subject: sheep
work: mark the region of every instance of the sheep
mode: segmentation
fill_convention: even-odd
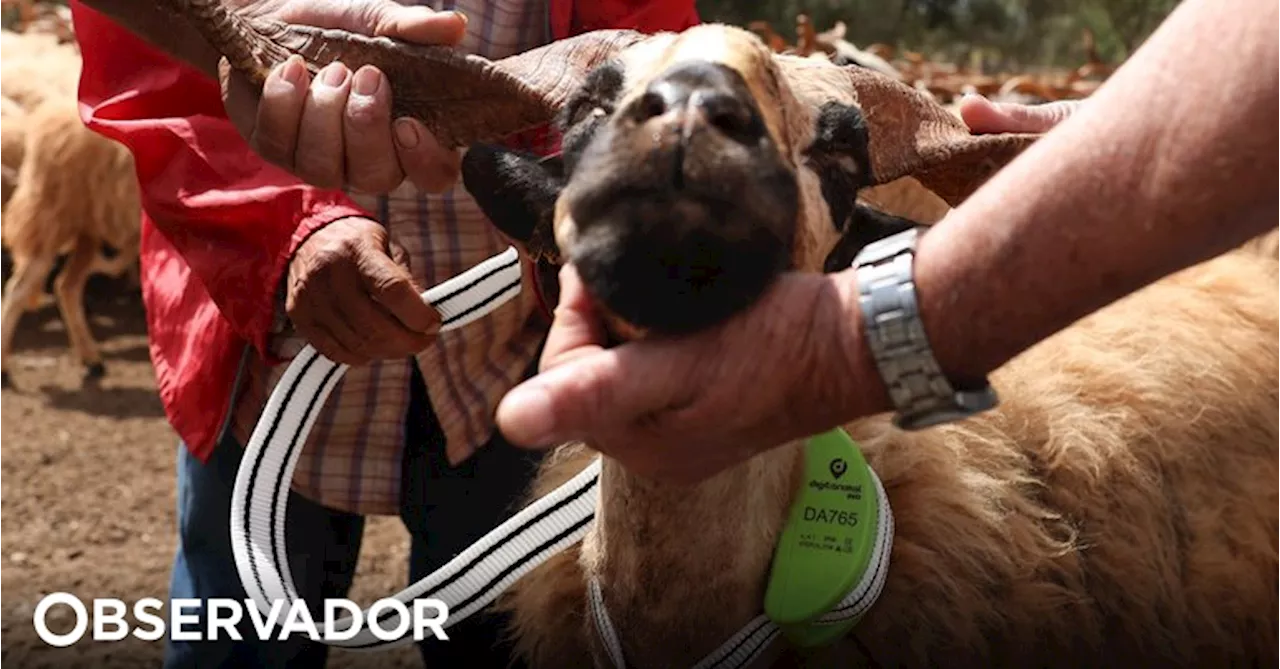
[[[7,204],[17,186],[18,173],[25,153],[25,135],[28,110],[52,98],[65,100],[64,104],[74,107],[81,65],[80,56],[75,46],[60,43],[55,36],[36,32],[17,32],[4,30],[0,32],[0,186],[0,208]],[[44,294],[33,294],[29,308],[37,308]]]
[[[26,126],[25,118],[27,111],[49,99],[60,99],[65,104],[74,108],[81,69],[81,57],[75,44],[61,44],[55,36],[38,32],[24,33],[2,30],[0,34],[0,94],[3,125],[0,130],[3,135],[3,147],[0,151],[0,161],[6,169],[6,202],[23,156],[23,136]]]
[[[1196,666],[1275,661],[1277,376],[1275,258],[1240,251],[1179,274],[1084,320],[992,374],[1005,399],[998,411],[922,433],[897,432],[883,415],[845,425],[883,481],[898,519],[889,580],[880,600],[854,634],[869,658],[854,644],[811,659],[815,666],[858,666],[869,659],[883,666],[1075,666],[1123,659],[1148,666]],[[507,594],[522,650],[539,667],[606,660],[584,608],[587,577],[596,579],[617,627],[628,667],[689,666],[759,613],[768,566],[803,452],[790,443],[692,488],[648,482],[605,457],[597,523],[578,548],[530,573]],[[676,207],[658,208],[634,175],[662,157],[630,149],[623,119],[687,49],[693,59],[719,57],[701,44],[717,38],[736,47],[724,59],[740,64],[755,45],[693,29],[644,55],[622,54],[624,84],[612,102],[589,92],[605,114],[592,141],[569,119],[565,131],[582,149],[566,148],[564,186],[553,206],[558,252],[578,265],[588,288],[624,331],[705,327],[721,305],[686,306],[657,274],[641,274],[633,254],[651,253],[626,216],[632,209],[675,229],[716,225]],[[800,270],[819,271],[826,265],[835,227],[826,215],[811,212],[798,223],[792,240],[770,236]],[[512,213],[490,194],[504,163],[472,148],[463,164],[468,187],[497,222]],[[597,454],[586,444],[563,445],[540,474],[535,498],[579,471]],[[802,75],[781,77],[798,97],[805,85],[838,71],[805,63]],[[799,175],[801,213],[831,208]],[[807,146],[809,136],[778,121],[780,147]],[[722,155],[718,174],[734,192],[752,193]],[[764,66],[749,62],[739,70],[750,86],[767,79]],[[793,105],[782,92],[759,101],[760,113]],[[607,199],[631,187],[645,193],[644,203]],[[788,204],[790,191],[764,181],[755,186]],[[752,221],[744,210],[729,209],[719,221]],[[688,189],[715,188],[700,181],[686,162]],[[767,171],[770,162],[752,154],[749,166]],[[760,212],[766,205],[748,195],[743,206]],[[628,303],[628,286],[648,298]],[[756,251],[734,248],[772,268]],[[1232,527],[1217,527],[1220,517],[1236,518]],[[736,569],[714,558],[733,554]],[[612,209],[591,208],[598,197]]]
[[[0,189],[0,212],[8,202],[17,186],[19,171],[25,151],[25,125],[27,112],[23,106],[8,97],[0,97]],[[42,306],[44,294],[33,294],[26,305],[30,311]],[[11,260],[7,249],[3,249],[4,259],[7,267]]]
[[[75,40],[70,8],[65,4],[46,2],[34,2],[30,0],[6,0],[3,4],[7,6],[17,6],[19,19],[15,22],[16,32],[46,34],[51,36],[61,43],[69,43]]]
[[[29,27],[30,32],[0,31],[0,96],[4,121],[0,128],[0,160],[3,164],[3,204],[6,217],[4,232],[5,252],[14,256],[15,269],[22,264],[17,255],[45,258],[51,245],[56,246],[47,260],[30,259],[31,272],[43,273],[35,287],[25,293],[24,308],[29,311],[43,305],[46,290],[70,259],[62,256],[74,249],[78,234],[94,250],[82,277],[70,276],[64,279],[69,297],[59,299],[71,339],[91,380],[104,373],[93,340],[83,319],[80,293],[89,274],[98,273],[116,277],[135,271],[138,233],[129,231],[117,216],[126,217],[138,209],[132,172],[107,170],[110,154],[103,139],[79,125],[76,96],[82,61],[76,44],[57,35],[38,31],[39,24]],[[10,217],[9,204],[24,173],[38,184],[30,187],[25,211]],[[6,320],[2,347],[6,355],[19,314],[17,300],[6,300],[6,309],[15,309],[13,321]],[[45,155],[32,170],[24,172],[21,165],[29,155],[53,151],[66,154]],[[51,212],[44,225],[27,225],[24,219],[41,210]],[[81,159],[87,157],[84,178],[55,174],[60,169],[81,170]],[[72,200],[87,200],[82,193],[92,193],[102,206]],[[114,247],[118,253],[109,259],[102,251],[102,244]],[[19,285],[16,270],[5,292]],[[62,198],[41,205],[39,197]],[[56,134],[65,130],[72,136],[62,139]],[[3,378],[5,386],[11,382],[6,368]],[[114,206],[122,207],[118,215],[109,210]],[[76,231],[75,226],[86,226],[88,231]]]
[[[1078,322],[991,375],[1004,400],[997,409],[962,422],[908,434],[878,415],[845,425],[884,484],[897,521],[888,581],[877,603],[849,635],[812,656],[782,648],[774,653],[780,664],[822,666],[1075,666],[1127,662],[1144,666],[1269,665],[1277,661],[1277,343],[1280,319],[1274,254],[1243,248],[1166,278]],[[438,48],[421,49],[341,33],[244,20],[214,0],[167,0],[257,85],[290,52],[302,53],[313,69],[340,57],[350,68],[373,62],[388,74],[397,93],[396,112],[420,117],[447,146],[464,146],[463,183],[492,221],[538,263],[574,262],[617,340],[692,331],[723,321],[751,304],[782,269],[822,272],[831,256],[918,222],[871,207],[859,191],[889,186],[878,200],[938,215],[937,203],[911,197],[923,190],[952,207],[1036,138],[1024,136],[974,137],[933,99],[873,72],[803,57],[773,54],[750,31],[714,24],[650,36],[602,30],[493,63]],[[686,667],[759,614],[772,553],[799,475],[801,444],[780,445],[695,486],[650,481],[603,456],[596,521],[582,542],[545,562],[510,588],[499,607],[512,612],[519,650],[536,667],[610,664],[586,608],[588,578],[599,584],[629,667]],[[537,498],[582,470],[598,453],[588,444],[570,443],[550,452],[530,493]],[[563,136],[561,156],[537,159],[491,143],[554,116]],[[671,127],[664,109],[696,94],[714,110],[703,120]],[[692,276],[694,255],[714,269],[695,289],[669,271]]]
[[[17,173],[22,161],[24,146],[24,136],[23,131],[26,111],[19,103],[8,97],[0,96],[0,171],[0,182],[3,188],[0,198],[0,207],[7,203],[17,183]]]
[[[0,94],[27,109],[53,95],[67,97],[74,105],[81,69],[81,57],[75,44],[60,43],[55,36],[42,33],[19,33],[3,29],[0,33]]]
[[[59,253],[70,253],[65,265],[54,281],[54,294],[74,353],[85,369],[86,379],[100,379],[106,371],[84,313],[83,292],[88,275],[96,271],[117,276],[132,268],[137,259],[140,238],[141,206],[131,153],[123,145],[94,133],[84,126],[76,106],[56,97],[37,104],[25,117],[24,158],[18,172],[17,185],[4,210],[3,242],[13,259],[13,273],[5,287],[0,338],[0,371],[5,385],[11,385],[8,363],[13,335],[22,312],[35,304],[43,284]],[[120,251],[109,260],[99,256],[103,243]]]
[[[0,34],[0,131],[0,162],[3,168],[3,197],[0,204],[6,203],[16,185],[17,172],[23,157],[25,118],[27,110],[52,96],[65,98],[73,105],[80,69],[79,55],[73,48],[59,44],[54,36],[37,33],[19,33],[4,29]]]

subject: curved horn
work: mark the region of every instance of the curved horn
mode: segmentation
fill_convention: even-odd
[[[857,66],[834,67],[826,62],[777,56],[777,60],[788,82],[803,104],[815,110],[832,101],[856,105],[860,109],[867,128],[871,174],[867,180],[870,185],[884,184],[904,176],[912,176],[952,206],[958,205],[996,172],[1039,138],[1039,134],[972,134],[964,122],[928,95],[878,72]]]
[[[313,73],[336,60],[353,69],[372,64],[386,74],[393,91],[393,115],[419,118],[443,145],[454,147],[494,140],[550,121],[566,98],[592,68],[645,35],[627,30],[598,31],[559,41],[497,61],[462,53],[450,47],[414,45],[386,38],[373,38],[339,30],[321,29],[241,16],[220,0],[164,0],[171,11],[187,19],[232,66],[260,88],[271,70],[293,54],[299,54]]]

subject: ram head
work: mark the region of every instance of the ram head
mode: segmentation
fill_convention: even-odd
[[[839,270],[868,242],[918,222],[869,205],[865,194],[891,185],[908,185],[908,197],[953,207],[1036,138],[1030,135],[971,135],[961,121],[927,96],[870,69],[773,53],[748,30],[708,23],[679,33],[644,34],[622,30],[590,32],[495,62],[444,47],[422,47],[341,32],[250,20],[214,0],[166,0],[175,13],[197,25],[232,66],[260,85],[274,66],[298,52],[314,71],[335,60],[354,68],[373,63],[388,76],[394,93],[393,114],[420,118],[444,145],[465,148],[462,181],[491,220],[542,268],[543,291],[555,295],[554,267],[571,261],[618,338],[682,333],[714,325],[750,305],[781,272]],[[503,138],[550,121],[562,135],[562,152],[548,158],[505,149]]]

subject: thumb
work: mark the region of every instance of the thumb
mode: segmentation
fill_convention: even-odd
[[[382,305],[411,331],[423,333],[435,333],[441,325],[440,315],[435,308],[422,299],[421,291],[408,271],[408,255],[403,247],[391,240],[385,228],[376,223],[369,227],[370,233],[361,243],[362,249],[357,260],[361,279],[371,298]]]
[[[1078,109],[1082,101],[1078,100],[1065,100],[1035,105],[1028,105],[1012,103],[994,103],[983,97],[974,95],[962,99],[959,109],[961,117],[975,134],[1012,132],[1017,133],[1039,133],[1046,132],[1068,117]]]
[[[467,21],[466,16],[457,11],[437,12],[426,6],[404,5],[394,0],[313,0],[309,2],[290,3],[276,18],[287,22],[303,24],[320,28],[332,28],[369,36],[382,36],[425,45],[454,45],[464,37]]]
[[[562,365],[571,360],[603,350],[607,337],[602,323],[575,269],[569,263],[560,270],[560,296],[541,356],[540,370],[544,371]]]
[[[529,447],[548,446],[568,441],[586,439],[595,434],[614,433],[620,428],[643,429],[646,421],[665,411],[689,404],[692,390],[685,374],[680,373],[680,357],[668,348],[669,343],[632,342],[616,348],[583,354],[535,376],[511,390],[500,402],[496,412],[497,426],[513,444]]]
[[[386,249],[393,262],[402,267],[408,273],[412,274],[412,261],[410,255],[403,245],[388,235],[386,243]]]
[[[499,403],[495,417],[497,426],[512,444],[528,447],[549,446],[571,440],[584,438],[592,432],[592,427],[627,411],[618,405],[618,389],[625,385],[616,353],[613,349],[582,356],[539,374],[511,390]]]
[[[425,6],[404,5],[392,0],[366,0],[358,5],[357,11],[363,15],[364,22],[375,36],[387,37],[421,44],[442,45],[455,45],[464,37],[468,21],[466,15],[456,11],[437,12]]]

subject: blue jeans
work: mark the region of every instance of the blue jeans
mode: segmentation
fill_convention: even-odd
[[[444,456],[443,437],[432,413],[420,378],[414,375],[412,407],[408,413],[403,474],[401,517],[411,537],[409,582],[416,581],[449,560],[515,512],[532,479],[541,454],[509,445],[496,430],[489,444],[456,468],[449,466]],[[245,598],[231,550],[229,524],[231,495],[243,447],[227,436],[203,464],[179,444],[177,479],[179,545],[171,570],[170,599]],[[292,574],[299,592],[314,612],[322,611],[322,599],[346,596],[354,576],[364,525],[363,517],[327,508],[290,492],[286,537]],[[328,655],[328,647],[303,637],[282,641],[259,641],[246,612],[239,629],[242,640],[167,641],[164,669],[263,668],[321,668]],[[477,613],[448,628],[449,641],[427,638],[418,646],[427,667],[518,667],[505,634],[506,617],[496,614]],[[369,667],[380,665],[378,653],[365,653]],[[198,630],[207,630],[202,616]]]

